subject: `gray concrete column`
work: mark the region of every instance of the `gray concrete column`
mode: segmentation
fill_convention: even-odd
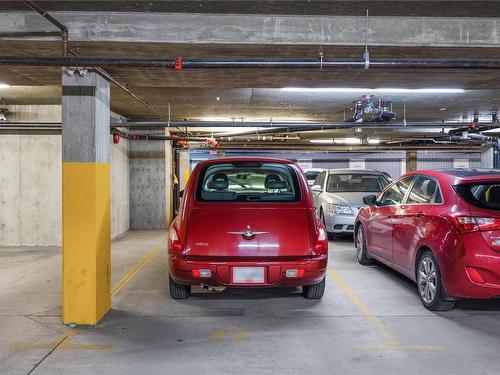
[[[417,169],[417,151],[406,151],[406,171],[413,171]]]
[[[167,174],[166,159],[166,150],[165,141],[131,141],[129,144],[129,167],[130,189],[130,223],[131,229],[166,229],[168,224],[167,213],[167,201],[166,178]],[[144,130],[145,133],[163,135],[165,134],[163,130]]]

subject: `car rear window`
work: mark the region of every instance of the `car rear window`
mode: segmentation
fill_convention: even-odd
[[[244,162],[240,163],[230,163],[210,165],[203,170],[198,183],[197,194],[198,201],[211,201],[218,202],[222,201],[249,202],[288,202],[300,200],[300,191],[296,174],[294,170],[289,166],[277,163]]]
[[[308,171],[304,173],[305,176],[308,181],[315,181],[315,180],[320,173],[320,171]]]
[[[342,192],[379,192],[385,188],[388,184],[388,180],[382,175],[368,174],[356,174],[329,174],[326,191],[331,193]]]
[[[500,211],[500,180],[498,181],[485,183],[481,182],[470,183],[455,185],[454,187],[458,194],[467,202],[472,205],[477,207],[491,210]]]

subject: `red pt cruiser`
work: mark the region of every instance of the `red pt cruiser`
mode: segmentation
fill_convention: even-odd
[[[307,182],[298,165],[288,160],[261,158],[220,158],[199,163],[195,168],[187,184],[179,213],[170,227],[168,243],[169,287],[171,298],[184,299],[190,297],[191,285],[237,287],[302,287],[303,297],[310,299],[321,299],[324,292],[328,253],[328,241],[323,225],[316,215],[313,200]]]
[[[369,206],[361,209],[356,220],[355,229],[355,239],[358,261],[366,265],[376,259],[416,281],[420,298],[424,306],[431,310],[448,310],[454,307],[455,301],[460,298],[486,299],[500,297],[500,170],[450,169],[448,170],[411,172],[390,185],[376,197],[368,196],[363,199]]]

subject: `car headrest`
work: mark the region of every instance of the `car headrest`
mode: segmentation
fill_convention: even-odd
[[[500,185],[496,185],[494,186],[493,186],[489,189],[488,202],[489,203],[500,204]]]
[[[436,188],[436,182],[433,180],[429,180],[428,184],[427,185],[427,189],[426,193],[428,197],[432,197]]]
[[[378,182],[376,178],[375,178],[366,177],[361,179],[360,184],[364,187],[362,188],[371,189],[377,189],[378,187]]]
[[[283,180],[276,174],[270,174],[266,176],[265,181],[265,188],[268,189],[286,189],[287,187],[287,183]]]
[[[211,181],[208,182],[207,187],[210,189],[220,190],[224,190],[228,188],[229,184],[227,175],[223,173],[215,173]]]

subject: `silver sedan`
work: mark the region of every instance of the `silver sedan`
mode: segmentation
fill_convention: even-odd
[[[329,235],[344,233],[353,233],[355,218],[360,208],[364,206],[363,197],[370,195],[376,194],[385,188],[390,183],[385,175],[379,171],[373,170],[333,169],[323,171],[316,179],[311,189],[313,194],[316,209],[327,229]]]

